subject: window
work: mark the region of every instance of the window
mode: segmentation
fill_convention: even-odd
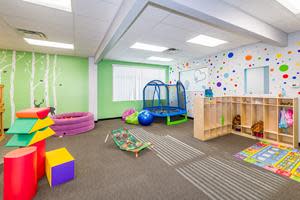
[[[139,100],[143,100],[143,89],[146,84],[152,80],[160,80],[164,82],[166,81],[166,69],[156,68],[137,67],[131,66],[117,65],[113,65],[113,101],[126,101]]]
[[[267,66],[263,66],[265,67],[249,68],[245,69],[245,86],[244,91],[245,89],[245,94],[257,94],[255,95],[269,94],[269,67]]]

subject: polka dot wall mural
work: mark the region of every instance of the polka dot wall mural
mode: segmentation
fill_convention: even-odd
[[[248,61],[252,60],[252,56],[250,55],[246,55],[245,58],[246,61]]]
[[[234,53],[233,52],[229,52],[228,54],[228,58],[232,58],[234,55]]]
[[[293,96],[298,95],[300,98],[300,90],[296,87],[292,87],[293,84],[298,83],[299,85],[300,75],[300,59],[299,55],[300,51],[300,32],[292,34],[290,37],[289,42],[289,46],[285,48],[277,47],[261,43],[247,46],[229,51],[222,52],[218,54],[205,57],[201,59],[197,59],[197,62],[190,60],[175,65],[170,68],[170,79],[174,84],[178,79],[178,71],[186,69],[186,63],[189,63],[188,69],[192,68],[207,67],[209,68],[209,76],[208,87],[211,87],[215,96],[226,95],[244,95],[244,68],[253,68],[265,66],[269,66],[270,94],[276,97],[281,91],[283,87],[287,94]],[[199,95],[199,96],[203,95],[203,91],[197,91],[186,95],[190,97],[188,105],[187,105],[189,112],[189,116],[192,116],[193,108],[192,103],[194,96]]]
[[[283,66],[282,64],[279,68],[280,71],[283,72],[287,71],[289,68],[289,66],[285,64]]]

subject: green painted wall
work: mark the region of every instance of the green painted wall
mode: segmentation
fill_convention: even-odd
[[[10,126],[12,119],[13,111],[12,107],[15,107],[15,111],[30,107],[33,105],[32,99],[36,100],[37,105],[41,103],[41,107],[49,105],[56,108],[56,113],[80,111],[88,111],[88,58],[68,56],[34,53],[35,58],[35,62],[32,61],[33,56],[33,52],[23,52],[7,50],[0,50],[0,83],[4,85],[4,94],[5,110],[4,119],[5,129]],[[16,60],[15,70],[14,71],[13,59],[14,51]],[[15,98],[11,98],[11,92]],[[46,93],[47,89],[48,86],[48,93]]]
[[[112,67],[113,64],[118,64],[130,66],[148,67],[161,68],[166,68],[166,80],[169,81],[169,70],[168,72],[169,67],[167,66],[155,65],[139,63],[135,63],[119,61],[109,60],[104,60],[98,63],[98,119],[103,119],[108,118],[119,117],[122,115],[123,111],[129,108],[133,108],[140,109],[142,108],[142,101],[131,101],[113,102],[112,98],[113,94],[112,81],[113,83],[112,76],[113,76]]]

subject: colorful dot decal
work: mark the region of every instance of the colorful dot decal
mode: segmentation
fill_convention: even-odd
[[[231,58],[235,55],[233,54],[235,53],[231,52],[229,53],[228,54],[228,58]]]
[[[228,78],[229,76],[228,72],[227,74],[226,72],[224,75],[224,78]]]
[[[217,85],[217,87],[221,87],[222,83],[221,85],[221,82],[219,82],[215,85]]]
[[[278,58],[281,58],[282,56],[283,55],[279,53],[275,56]]]
[[[284,64],[285,65],[281,65],[279,68],[280,71],[283,72],[287,71],[289,69],[288,65]]]
[[[245,58],[245,60],[249,61],[252,60],[252,56],[250,55],[246,55]]]
[[[267,58],[264,60],[268,61],[271,59]]]
[[[283,77],[285,79],[289,78],[288,77],[288,74],[284,74]]]

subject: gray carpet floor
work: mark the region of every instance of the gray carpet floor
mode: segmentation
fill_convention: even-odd
[[[62,147],[66,147],[76,159],[76,178],[72,181],[51,189],[45,177],[39,183],[39,188],[35,199],[46,200],[50,199],[77,200],[87,199],[91,200],[102,199],[160,199],[164,200],[173,199],[199,199],[203,200],[242,199],[276,199],[280,200],[291,199],[300,199],[300,183],[288,179],[234,158],[234,154],[254,144],[257,141],[234,135],[229,135],[206,142],[202,142],[192,137],[193,129],[193,121],[174,126],[167,126],[161,122],[157,122],[148,127],[125,125],[118,119],[97,122],[95,130],[84,134],[60,138],[54,137],[47,140],[47,151]],[[149,150],[142,151],[137,159],[133,154],[119,150],[110,139],[104,144],[105,136],[112,130],[120,127],[126,127],[141,140],[153,142],[154,146]],[[3,194],[3,170],[0,166],[0,194]],[[4,148],[0,146],[0,152]]]

